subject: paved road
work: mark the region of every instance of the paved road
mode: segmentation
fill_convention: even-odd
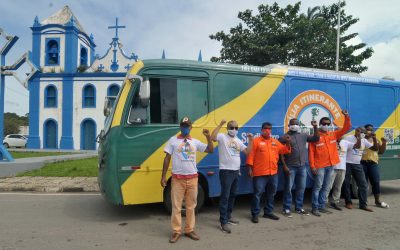
[[[183,237],[174,245],[168,243],[169,232],[169,217],[160,204],[124,207],[109,206],[98,194],[55,194],[0,193],[0,249],[245,249],[383,249],[400,249],[400,180],[384,182],[382,190],[386,202],[390,204],[390,209],[374,208],[375,212],[370,213],[357,209],[338,212],[318,218],[313,216],[300,216],[296,215],[292,218],[282,218],[278,221],[261,219],[259,224],[252,224],[249,220],[249,197],[240,197],[234,214],[240,221],[240,225],[233,227],[233,233],[229,235],[221,232],[218,228],[218,209],[216,205],[207,207],[197,216],[197,230],[202,239],[198,243]],[[305,206],[309,207],[310,194],[308,192]],[[281,206],[279,197],[276,211],[280,210]]]

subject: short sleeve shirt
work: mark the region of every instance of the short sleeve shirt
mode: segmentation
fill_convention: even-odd
[[[347,163],[356,164],[360,164],[361,159],[364,151],[366,148],[369,148],[374,145],[368,141],[368,140],[364,138],[362,139],[361,140],[361,144],[360,148],[357,149],[353,148],[347,151],[347,156],[346,161]],[[349,141],[355,144],[357,142],[357,138],[353,135],[345,137],[345,140]]]
[[[207,149],[207,144],[205,144],[196,139],[190,138],[192,139],[177,138],[179,137],[175,136],[170,138],[165,147],[164,151],[172,156],[172,174],[181,175],[190,175],[197,174],[196,157],[196,152],[203,152]]]
[[[352,150],[355,143],[345,140],[341,140],[339,146],[338,151],[340,162],[334,166],[334,169],[346,170],[346,159],[348,150]]]
[[[246,149],[246,147],[242,141],[237,137],[232,137],[226,134],[219,133],[217,136],[219,156],[219,167],[220,169],[231,170],[239,170],[240,168],[240,152]]]

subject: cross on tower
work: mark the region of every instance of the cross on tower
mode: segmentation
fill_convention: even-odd
[[[119,26],[118,23],[118,18],[116,18],[116,25],[114,26],[109,26],[108,29],[115,29],[115,38],[118,38],[118,28],[126,28],[126,26]]]

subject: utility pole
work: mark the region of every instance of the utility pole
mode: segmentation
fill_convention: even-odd
[[[338,17],[337,34],[337,38],[336,55],[336,65],[335,70],[338,71],[339,71],[339,57],[340,41],[340,20],[341,6],[341,1],[339,0],[338,3]]]

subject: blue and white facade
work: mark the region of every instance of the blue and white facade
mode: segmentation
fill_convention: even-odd
[[[118,37],[118,28],[124,28],[118,24],[109,28],[116,28],[116,34],[113,39],[110,47],[104,56],[100,58],[95,56],[95,45],[93,36],[87,34],[67,5],[63,9],[41,22],[36,16],[32,29],[32,61],[41,71],[28,81],[29,95],[29,131],[28,148],[88,149],[97,149],[96,138],[103,126],[104,122],[103,108],[105,97],[117,95],[127,71],[137,60],[137,56],[133,53],[129,56],[125,55]]]

